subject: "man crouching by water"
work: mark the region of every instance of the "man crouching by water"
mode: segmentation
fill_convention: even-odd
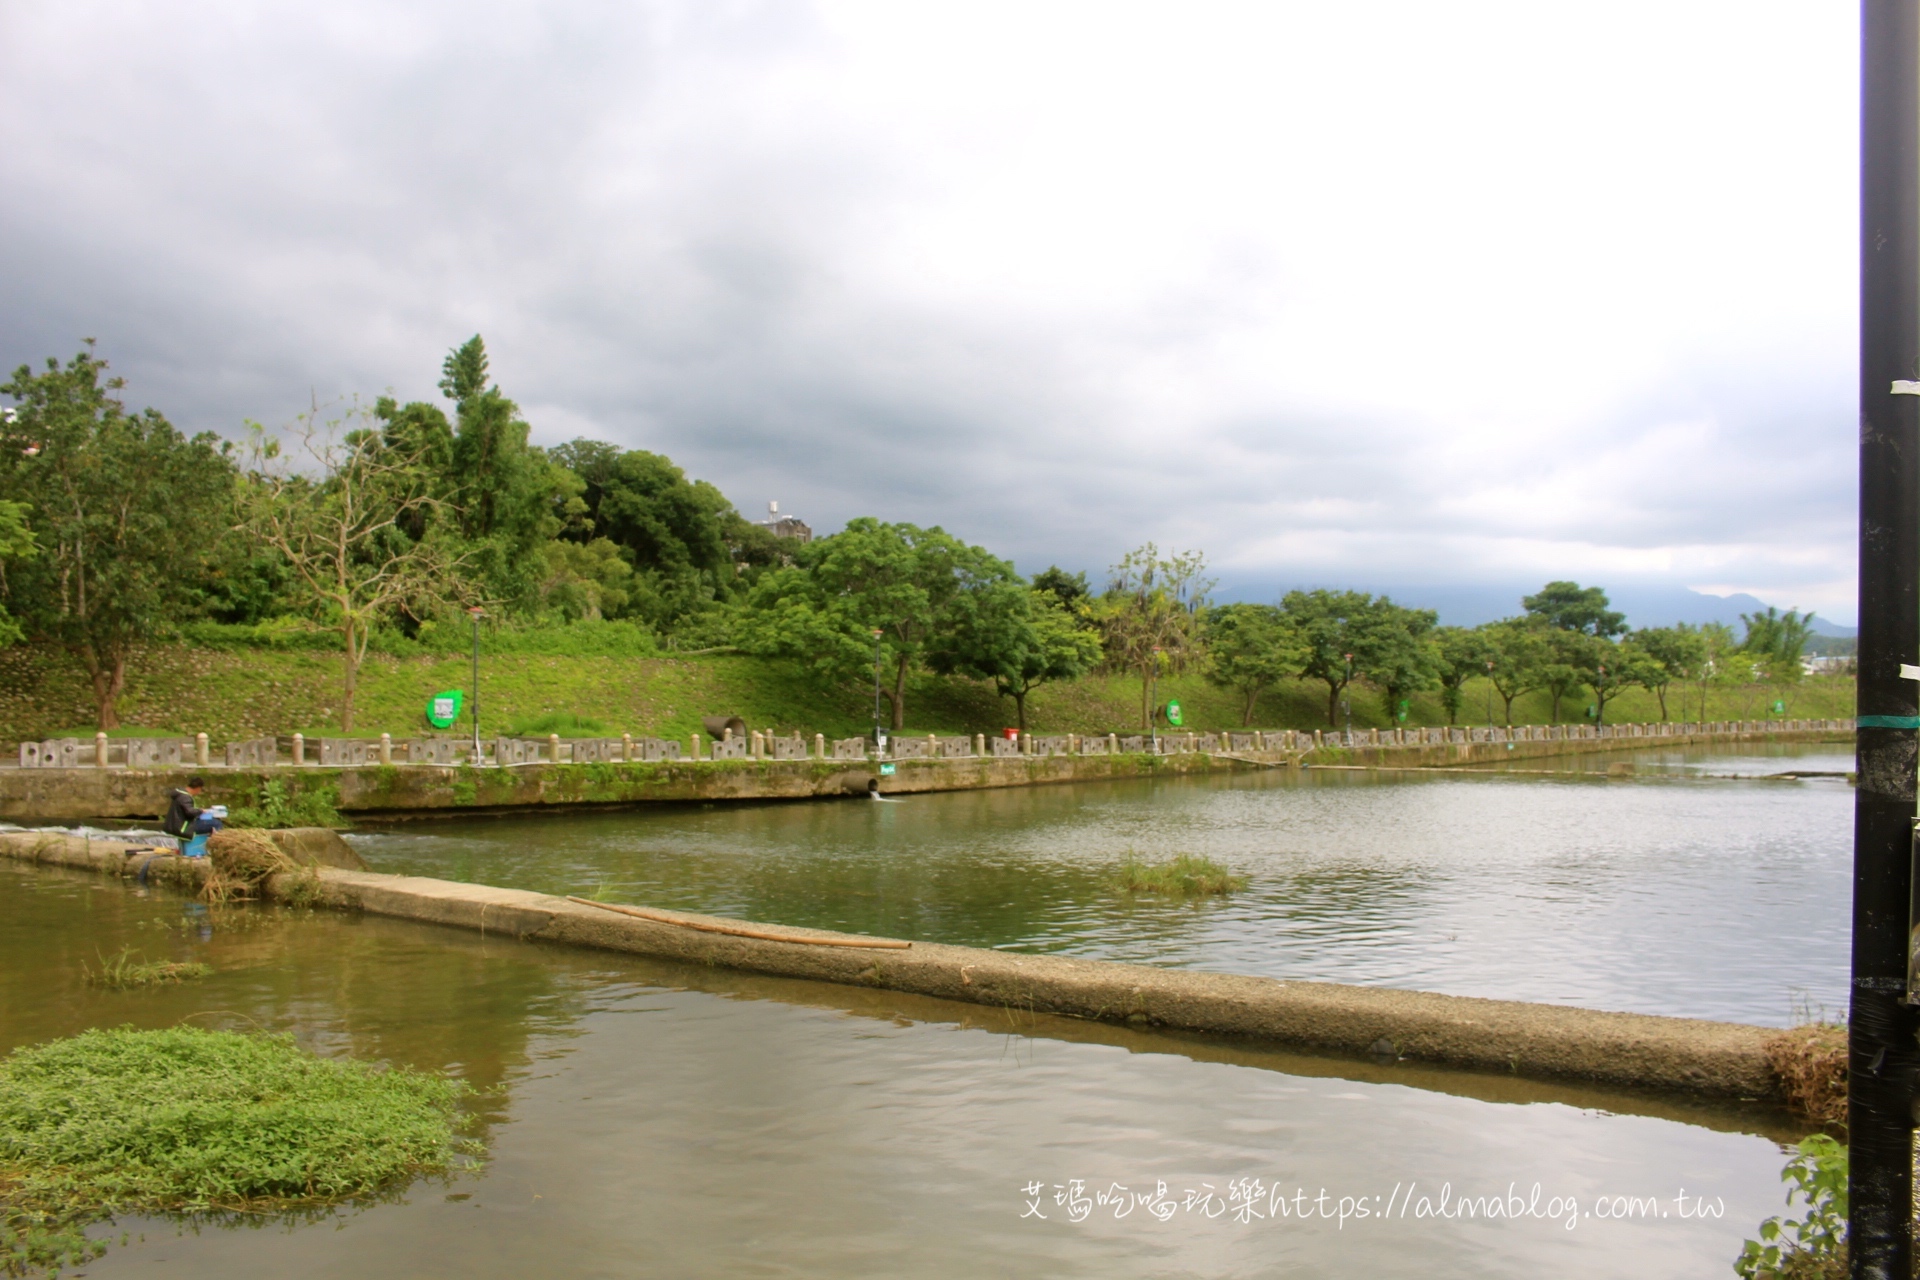
[[[202,811],[194,802],[205,788],[204,778],[197,775],[189,777],[184,788],[177,788],[170,792],[168,809],[162,823],[162,829],[164,833],[179,840],[183,851],[192,834],[192,824]]]

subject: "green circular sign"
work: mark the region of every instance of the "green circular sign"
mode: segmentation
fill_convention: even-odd
[[[1176,700],[1169,700],[1164,706],[1164,714],[1168,724],[1175,727],[1181,726],[1183,722],[1183,711],[1180,703]]]
[[[426,708],[426,718],[435,729],[449,729],[458,719],[462,710],[463,695],[461,691],[455,690],[438,693],[428,700]]]

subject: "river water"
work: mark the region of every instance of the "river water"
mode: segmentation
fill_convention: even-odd
[[[1671,751],[1572,758],[1481,773],[1254,771],[1211,777],[784,804],[699,806],[420,823],[353,838],[375,869],[652,904],[757,920],[952,943],[1787,1026],[1798,1009],[1845,1009],[1851,822],[1850,756],[1833,747],[1781,746],[1734,753]],[[1250,878],[1248,889],[1227,899],[1190,905],[1125,897],[1105,882],[1129,852],[1151,861],[1181,852],[1203,854]],[[1791,781],[1763,776],[1792,771],[1841,774]],[[1609,767],[1631,762],[1633,778],[1608,777]]]
[[[255,1231],[123,1221],[91,1277],[734,1276],[1691,1276],[1725,1274],[1743,1236],[1781,1210],[1781,1144],[1799,1131],[1775,1113],[1272,1050],[498,939],[403,921],[261,908],[207,910],[168,891],[0,864],[0,1051],[97,1024],[288,1029],[314,1048],[458,1073],[483,1088],[472,1117],[490,1152],[482,1170],[308,1224],[266,1220]],[[1754,1010],[1783,1016],[1791,987],[1820,993],[1844,907],[1845,783],[1725,780],[1697,774],[1773,771],[1767,763],[1644,757],[1636,779],[1248,775],[1201,783],[1042,789],[913,799],[439,824],[357,837],[376,866],[554,889],[609,888],[643,901],[920,937],[1685,1012],[1742,1011],[1739,980],[1713,978],[1716,965],[1746,965]],[[1197,908],[1115,903],[1099,877],[1125,851],[1205,851],[1254,877],[1244,896]],[[212,964],[214,976],[175,988],[122,993],[85,986],[80,969],[120,949]],[[1519,1210],[1518,1218],[1458,1218],[1462,1198]],[[1805,754],[1780,767],[1825,767]]]
[[[255,1230],[119,1222],[108,1255],[82,1269],[91,1277],[294,1277],[1093,1276],[1679,1277],[1721,1274],[1759,1220],[1780,1210],[1780,1141],[1795,1135],[1777,1116],[1454,1073],[1320,1059],[891,995],[526,944],[395,920],[246,908],[211,915],[177,896],[63,872],[0,865],[0,1051],[97,1024],[288,1029],[316,1049],[451,1071],[491,1090],[474,1108],[490,1156],[481,1172],[412,1187],[402,1199],[299,1224],[265,1220]],[[182,987],[123,993],[84,986],[80,969],[130,944],[149,958],[203,959],[217,973]],[[1510,1193],[1520,1217],[1462,1221],[1430,1210]],[[1651,1216],[1621,1222],[1595,1216],[1626,1205],[1619,1197],[1646,1198]],[[1258,1180],[1257,1219],[1228,1197]],[[1368,1203],[1369,1217],[1340,1220],[1340,1200]],[[1127,1187],[1127,1215],[1116,1218],[1115,1184]],[[1716,1217],[1680,1217],[1692,1209],[1701,1195]]]

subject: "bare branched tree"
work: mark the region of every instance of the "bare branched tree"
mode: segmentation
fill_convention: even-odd
[[[1162,559],[1156,545],[1150,542],[1126,554],[1111,570],[1108,591],[1091,612],[1101,631],[1108,663],[1113,669],[1133,672],[1141,677],[1141,718],[1143,731],[1151,731],[1154,713],[1152,690],[1158,675],[1179,673],[1202,654],[1201,615],[1214,582],[1206,577],[1203,553],[1189,550]]]
[[[471,555],[450,538],[439,537],[432,515],[445,505],[429,493],[422,467],[424,449],[387,441],[355,401],[331,417],[320,404],[298,418],[283,439],[250,422],[249,464],[240,489],[243,528],[285,557],[297,591],[319,624],[338,630],[345,656],[342,732],[352,732],[359,672],[374,625],[402,603],[416,612],[469,594],[460,577]],[[426,535],[416,539],[407,530],[423,527]]]

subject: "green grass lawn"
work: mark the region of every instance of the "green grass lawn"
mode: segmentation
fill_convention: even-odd
[[[481,727],[488,736],[509,729],[567,732],[567,725],[604,725],[606,732],[686,738],[706,714],[738,714],[756,727],[853,737],[871,726],[872,686],[825,686],[793,663],[733,655],[663,657],[500,654],[481,658]],[[341,659],[329,652],[272,648],[204,648],[160,644],[134,661],[119,706],[124,736],[150,731],[207,732],[216,742],[262,734],[302,732],[312,736],[340,734]],[[88,685],[78,665],[57,652],[17,646],[0,652],[0,741],[93,733]],[[427,732],[424,707],[432,693],[470,685],[470,657],[396,657],[374,654],[362,668],[354,733],[405,736]],[[1092,733],[1138,729],[1139,685],[1133,677],[1099,676],[1042,688],[1028,699],[1029,728],[1036,732]],[[1014,723],[1014,705],[977,680],[923,676],[913,681],[908,698],[908,732],[993,733]],[[1851,716],[1854,686],[1850,677],[1820,677],[1781,692],[1769,686],[1710,691],[1704,719],[1763,719],[1775,697],[1785,697],[1789,717]],[[1241,725],[1241,699],[1192,675],[1161,680],[1159,694],[1183,702],[1187,728],[1213,730]],[[1326,690],[1318,683],[1290,681],[1262,695],[1254,723],[1261,728],[1326,727]],[[1653,695],[1636,689],[1608,705],[1608,720],[1617,723],[1660,718]],[[1351,702],[1355,728],[1389,726],[1381,698],[1370,689],[1355,688]],[[1415,695],[1409,725],[1446,724],[1438,695]],[[1484,724],[1488,718],[1484,682],[1467,687],[1460,724]],[[1515,703],[1515,723],[1547,723],[1549,699],[1533,693]],[[1698,689],[1668,694],[1672,719],[1702,718]],[[1581,720],[1589,698],[1580,694],[1563,702],[1562,719]],[[1498,697],[1491,704],[1495,722],[1502,720]],[[451,733],[472,731],[465,718]]]

